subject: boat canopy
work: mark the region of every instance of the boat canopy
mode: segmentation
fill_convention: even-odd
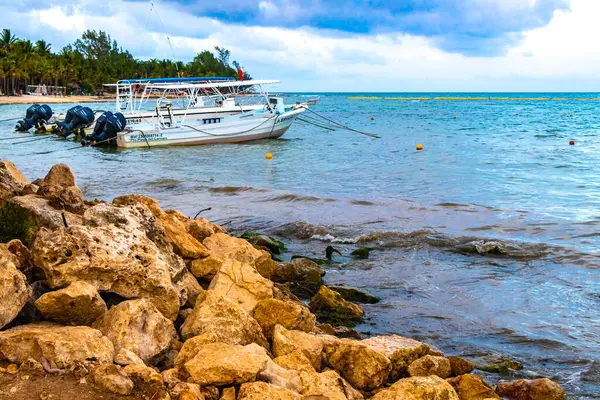
[[[146,84],[169,83],[191,83],[212,82],[233,81],[234,78],[230,77],[212,76],[206,76],[204,77],[194,77],[172,78],[143,78],[123,79],[119,81],[122,84],[126,83],[137,84]],[[104,84],[104,86],[115,86],[118,84]]]
[[[192,89],[215,88],[226,88],[246,86],[258,86],[268,84],[276,84],[281,82],[278,80],[250,80],[246,81],[232,81],[218,82],[196,83],[182,83],[178,82],[170,83],[158,83],[149,85],[149,87],[157,89]]]

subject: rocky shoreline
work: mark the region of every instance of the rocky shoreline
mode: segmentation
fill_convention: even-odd
[[[0,399],[121,399],[208,399],[401,400],[479,400],[504,398],[518,400],[557,400],[566,397],[558,384],[548,379],[521,380],[488,384],[469,361],[443,352],[425,343],[397,335],[364,338],[351,327],[364,318],[364,308],[355,302],[376,302],[374,297],[350,287],[329,287],[322,281],[326,271],[314,261],[300,257],[288,262],[275,261],[285,244],[260,234],[248,234],[240,238],[229,235],[225,229],[202,218],[189,218],[176,210],[163,210],[155,200],[141,195],[124,195],[110,202],[86,201],[68,165],[54,165],[45,177],[31,182],[9,161],[0,161],[0,394]],[[504,358],[480,370],[497,371],[520,368],[520,364]]]

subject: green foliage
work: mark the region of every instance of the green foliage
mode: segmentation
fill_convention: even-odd
[[[15,239],[19,239],[26,245],[30,244],[36,229],[36,225],[32,222],[27,210],[13,203],[5,203],[0,208],[0,243],[5,243]]]
[[[230,51],[220,47],[215,47],[216,55],[209,51],[204,51],[196,55],[191,62],[152,59],[144,61],[135,59],[132,54],[120,47],[107,32],[88,30],[79,38],[56,53],[52,52],[51,45],[42,39],[33,43],[29,40],[19,39],[6,28],[0,33],[0,90],[5,94],[12,94],[20,90],[24,91],[27,85],[35,85],[42,84],[67,87],[67,93],[79,88],[88,93],[103,89],[103,83],[113,83],[120,79],[131,78],[143,78],[176,77],[183,73],[187,76],[220,76],[237,77],[238,62],[233,61],[236,70],[229,65]],[[249,74],[245,73],[245,79],[251,79]]]

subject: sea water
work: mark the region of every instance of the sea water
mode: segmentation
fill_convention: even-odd
[[[323,258],[325,246],[333,245],[343,253],[327,271],[327,283],[343,283],[371,290],[383,299],[379,304],[366,306],[367,321],[356,328],[367,334],[396,333],[433,343],[447,353],[472,357],[493,352],[523,362],[524,370],[503,375],[487,375],[491,381],[521,377],[548,377],[560,382],[572,398],[600,399],[600,140],[600,102],[595,94],[325,94],[311,110],[352,128],[381,136],[377,139],[342,129],[328,130],[298,120],[280,140],[267,140],[244,144],[123,150],[79,148],[76,142],[53,138],[18,144],[16,139],[0,141],[0,158],[12,160],[28,177],[43,177],[53,163],[69,163],[87,199],[108,199],[131,192],[142,193],[158,199],[164,208],[176,208],[191,216],[210,207],[199,215],[225,225],[233,234],[255,229],[277,236],[289,245],[289,253]],[[23,116],[27,105],[0,106],[0,119]],[[36,138],[30,135],[13,133],[13,122],[0,122],[0,138]],[[348,253],[359,247],[374,248],[368,260],[353,260]],[[287,94],[286,102],[303,101],[317,94]],[[479,100],[432,100],[436,97],[475,98]],[[110,102],[91,105],[97,109],[111,109]],[[71,105],[51,105],[57,111],[65,111]],[[320,119],[308,111],[302,118]],[[265,160],[265,153],[273,153],[273,160]]]

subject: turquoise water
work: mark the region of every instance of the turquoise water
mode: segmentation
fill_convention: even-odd
[[[380,140],[342,130],[329,131],[297,121],[282,139],[244,144],[126,151],[78,148],[76,143],[54,138],[12,145],[18,140],[0,141],[0,157],[10,159],[30,177],[42,177],[52,164],[65,161],[72,167],[87,198],[108,199],[127,192],[140,192],[156,198],[166,207],[178,208],[190,216],[207,207],[212,207],[200,215],[223,223],[234,232],[255,228],[280,236],[294,252],[322,257],[325,247],[332,243],[345,254],[359,246],[375,247],[370,260],[354,261],[347,257],[339,258],[340,268],[329,268],[327,281],[369,288],[384,298],[380,304],[367,306],[368,322],[358,328],[369,333],[394,332],[427,340],[451,354],[469,355],[496,352],[521,360],[526,368],[513,376],[546,376],[561,381],[572,398],[600,398],[600,386],[594,376],[600,368],[600,261],[598,249],[600,242],[600,141],[600,101],[576,99],[594,97],[598,94],[371,94],[380,97],[557,97],[569,100],[400,101],[390,100],[347,100],[354,96],[372,96],[368,94],[323,94],[313,110],[348,126],[380,135]],[[26,105],[0,106],[0,119],[23,115]],[[483,240],[497,241],[493,253],[478,254],[475,244]],[[11,121],[0,123],[0,139],[14,136]],[[285,101],[306,100],[311,95],[289,94]],[[55,110],[66,110],[69,105],[53,106]],[[419,152],[414,149],[419,142],[425,149]],[[269,161],[263,156],[269,151],[274,157]],[[107,108],[111,104],[96,104],[95,108]],[[489,376],[492,381],[508,377]],[[32,137],[20,134],[24,142]],[[55,151],[41,156],[40,151]]]

